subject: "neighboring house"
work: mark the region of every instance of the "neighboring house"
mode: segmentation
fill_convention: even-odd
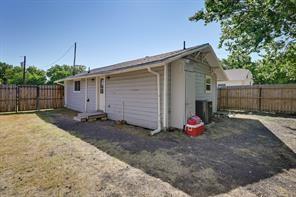
[[[64,81],[65,97],[65,107],[82,112],[93,112],[101,110],[107,113],[109,119],[116,120],[124,120],[130,124],[152,129],[156,131],[170,127],[182,129],[188,117],[195,114],[195,100],[208,100],[213,102],[213,111],[217,111],[217,80],[228,80],[212,48],[209,44],[205,44],[185,49],[161,54],[153,56],[149,56],[139,59],[116,64],[110,66],[98,68],[57,81],[57,83]]]
[[[228,70],[224,70],[228,78],[228,80],[226,81],[219,81],[218,83],[218,87],[231,86],[251,85],[253,85],[253,76],[251,72],[247,69],[232,69]]]

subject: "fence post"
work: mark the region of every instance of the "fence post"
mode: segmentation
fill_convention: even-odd
[[[227,104],[227,108],[229,111],[229,98],[228,100],[229,97],[228,92],[229,94],[228,89],[228,87],[226,87],[226,92]]]
[[[19,86],[16,86],[17,96],[16,103],[17,107],[16,105],[17,109],[17,113],[19,111],[20,105],[20,100],[19,96],[20,98],[19,93]]]
[[[18,112],[18,86],[15,86],[15,92],[16,90],[15,95],[15,110],[17,114]]]
[[[259,111],[261,111],[261,105],[262,99],[261,101],[262,93],[262,88],[260,85],[259,90],[259,99],[258,97],[259,101],[258,100],[259,104]]]
[[[40,100],[39,97],[40,97],[39,94],[40,90],[39,92],[40,89],[38,85],[36,88],[37,93],[36,91],[36,107],[38,111],[40,110],[39,101]]]

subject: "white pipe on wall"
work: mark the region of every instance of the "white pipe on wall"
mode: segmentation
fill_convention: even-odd
[[[84,110],[86,113],[87,109],[87,99],[88,89],[87,91],[88,87],[88,80],[89,79],[85,78],[85,108]]]
[[[156,75],[157,79],[157,90],[158,106],[158,128],[155,130],[151,131],[151,133],[149,134],[153,135],[160,132],[161,130],[161,119],[160,104],[160,74],[158,72],[152,71],[150,67],[146,68],[149,70],[147,71],[155,75]]]
[[[98,97],[99,92],[98,85],[98,77],[95,77],[95,81],[96,85],[95,83],[96,91],[96,102],[95,100],[96,106],[96,111],[98,111],[99,107],[98,106],[99,102],[98,101],[99,95]]]
[[[67,107],[67,102],[68,98],[67,91],[68,90],[67,81],[65,81],[63,85],[64,85],[64,107]]]
[[[168,126],[168,120],[167,122],[168,118],[167,109],[168,109],[167,104],[167,96],[168,90],[167,92],[168,86],[167,88],[168,82],[167,84],[168,76],[168,66],[166,63],[164,66],[164,85],[163,89],[164,87],[163,93],[164,91],[163,96],[164,94],[163,99],[163,109],[164,113],[163,118],[163,124],[164,130],[166,130]]]

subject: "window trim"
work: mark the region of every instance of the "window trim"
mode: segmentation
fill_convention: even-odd
[[[205,92],[207,93],[211,93],[212,91],[212,77],[209,75],[205,75]],[[207,86],[210,85],[210,90],[207,90]],[[210,79],[210,83],[207,83],[207,80]]]
[[[81,80],[73,80],[73,92],[76,93],[80,93],[81,89]],[[75,82],[79,82],[79,90],[75,90]]]

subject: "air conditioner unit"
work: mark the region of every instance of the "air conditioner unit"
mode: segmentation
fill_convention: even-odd
[[[200,117],[205,124],[207,124],[211,122],[212,112],[213,112],[212,101],[202,100],[196,100],[196,115]]]

